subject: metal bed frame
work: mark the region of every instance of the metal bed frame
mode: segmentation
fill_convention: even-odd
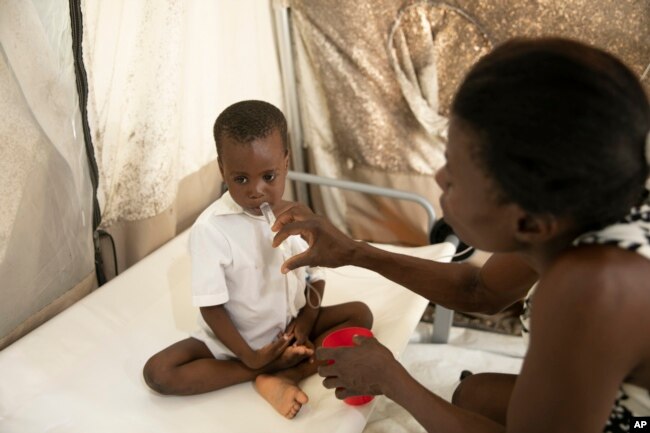
[[[432,205],[424,197],[417,194],[395,189],[375,186],[363,183],[329,178],[321,176],[293,171],[289,171],[288,178],[293,181],[321,186],[334,187],[342,189],[414,202],[422,206],[426,212],[428,217],[428,232],[431,233],[436,220],[435,212]],[[432,343],[447,343],[453,318],[454,311],[436,304],[432,338]],[[444,241],[452,243],[456,249],[460,243],[458,238],[454,235],[449,235]]]
[[[417,194],[388,188],[374,186],[358,182],[334,179],[305,173],[306,169],[303,152],[304,145],[294,65],[290,19],[290,8],[287,0],[273,0],[272,4],[275,28],[276,40],[278,48],[285,104],[285,108],[291,139],[292,166],[294,170],[289,172],[289,179],[293,180],[296,184],[295,192],[298,200],[304,203],[308,203],[308,193],[307,184],[332,187],[415,202],[421,205],[425,210],[428,216],[428,229],[430,234],[436,220],[435,212],[431,204],[423,197]],[[432,342],[437,343],[447,343],[453,318],[453,311],[440,306],[436,306]],[[456,236],[451,235],[444,239],[458,247],[460,241]]]

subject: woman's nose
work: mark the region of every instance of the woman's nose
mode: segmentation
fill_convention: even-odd
[[[435,173],[434,178],[437,183],[443,191],[445,190],[447,185],[446,166],[443,166]]]

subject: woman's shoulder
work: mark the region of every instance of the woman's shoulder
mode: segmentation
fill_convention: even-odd
[[[611,245],[584,245],[567,250],[556,259],[541,276],[539,285],[554,287],[558,290],[558,295],[569,297],[573,296],[586,297],[597,301],[604,297],[606,301],[612,298],[633,297],[638,301],[645,299],[650,303],[650,260],[640,254]]]
[[[642,282],[634,277],[645,275],[650,276],[650,259],[631,250],[624,249],[615,245],[593,244],[589,245],[582,245],[568,249],[557,257],[548,269],[547,276],[556,278],[560,276],[587,279],[592,283],[600,283],[604,284],[613,283],[622,284],[621,278],[630,282]]]
[[[537,346],[551,350],[560,346],[565,356],[580,359],[580,368],[590,368],[598,360],[606,365],[614,379],[622,381],[635,369],[641,369],[649,376],[641,381],[645,386],[650,375],[650,341],[647,337],[647,331],[650,327],[650,260],[638,254],[615,246],[601,245],[579,246],[564,253],[542,274],[534,296],[534,306],[531,318],[531,347],[535,338]]]
[[[557,320],[563,319],[585,323],[595,322],[608,323],[608,327],[616,333],[629,332],[634,329],[648,329],[650,325],[650,271],[650,260],[633,252],[609,245],[587,245],[570,249],[559,256],[541,276],[535,296],[535,311],[549,309]]]
[[[622,382],[630,381],[647,389],[650,366],[650,343],[644,330],[650,329],[650,285],[650,261],[639,255],[615,246],[590,245],[573,248],[562,253],[541,275],[533,299],[531,322],[530,344],[511,404],[512,414],[536,410],[541,401],[545,411],[566,409],[565,401],[575,402],[567,412],[574,413],[593,414],[596,407],[602,417],[607,413]],[[553,399],[559,392],[564,396],[562,405],[554,407]]]

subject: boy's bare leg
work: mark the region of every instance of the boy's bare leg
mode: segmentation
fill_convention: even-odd
[[[373,315],[367,305],[361,302],[349,302],[347,303],[324,307],[321,307],[319,314],[313,329],[311,336],[316,347],[320,346],[324,338],[331,332],[337,329],[348,327],[364,327],[370,329],[373,323]]]
[[[318,364],[313,357],[293,367],[271,374],[259,374],[255,380],[255,388],[279,413],[288,418],[294,418],[303,405],[308,402],[308,397],[298,385],[301,380],[317,372]],[[313,328],[311,336],[316,347],[320,346],[326,335],[336,329],[352,326],[371,328],[373,319],[372,314],[366,305],[360,302],[352,302],[343,304],[321,308]]]
[[[192,338],[187,338],[168,347],[150,358],[145,365],[143,371],[144,378],[149,387],[162,394],[175,395],[190,395],[204,393],[254,379],[261,372],[247,368],[241,361],[233,360],[217,360],[202,341]]]
[[[452,399],[452,403],[457,406],[473,412],[478,413],[491,419],[505,426],[507,410],[510,398],[517,376],[512,374],[494,373],[479,373],[465,377],[460,383],[454,392]]]
[[[192,338],[188,338],[172,345],[151,357],[144,366],[143,373],[144,378],[149,387],[162,394],[177,395],[193,395],[216,390],[240,383],[250,381],[261,373],[278,371],[295,366],[309,356],[305,351],[304,347],[288,347],[281,356],[263,369],[255,370],[249,368],[238,360],[217,360],[202,341]]]

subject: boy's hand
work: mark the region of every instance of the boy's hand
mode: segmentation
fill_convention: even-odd
[[[310,342],[306,342],[310,345],[297,345],[293,344],[286,348],[282,355],[267,366],[271,371],[276,371],[286,369],[294,366],[307,359],[313,359],[314,351],[313,346]]]
[[[252,369],[259,369],[266,366],[281,356],[285,351],[291,342],[292,338],[290,334],[285,333],[279,335],[279,338],[257,350],[251,351],[249,355],[241,359],[246,366]]]
[[[294,339],[294,346],[305,345],[312,348],[314,347],[309,338],[315,322],[317,315],[312,312],[307,311],[307,309],[303,308],[295,319],[292,320],[285,331],[285,335],[293,335]]]

